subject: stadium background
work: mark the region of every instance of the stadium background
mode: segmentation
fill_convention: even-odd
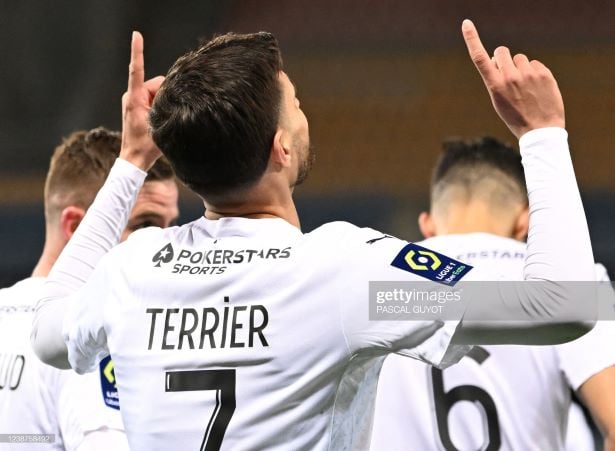
[[[502,43],[543,61],[554,71],[564,95],[570,140],[592,234],[596,258],[615,269],[615,155],[615,2],[563,0],[559,1],[429,0],[194,1],[110,0],[103,2],[8,0],[0,3],[0,225],[0,287],[30,273],[42,248],[44,232],[42,187],[49,156],[61,137],[76,129],[99,126],[120,128],[120,98],[125,88],[131,29],[145,33],[147,75],[164,74],[177,56],[215,32],[268,30],[276,33],[284,53],[286,70],[297,85],[302,106],[310,121],[311,136],[318,160],[308,182],[297,190],[297,201],[305,232],[328,220],[346,220],[413,240],[419,238],[415,217],[427,204],[430,169],[446,136],[472,137],[487,134],[515,143],[514,138],[495,116],[479,77],[468,58],[459,32],[462,18],[473,18],[489,51]],[[181,196],[182,222],[193,220],[203,212],[198,200],[185,191]]]

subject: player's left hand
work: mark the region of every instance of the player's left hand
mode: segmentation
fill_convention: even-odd
[[[469,54],[480,74],[490,95],[494,107],[497,113],[517,138],[533,129],[547,127],[565,127],[564,104],[556,80],[550,70],[540,62],[536,60],[530,61],[524,54],[518,54],[513,57],[507,47],[498,47],[491,59],[482,44],[474,24],[468,20],[464,20],[462,30]]]
[[[145,81],[144,71],[143,38],[141,34],[135,31],[132,36],[131,49],[131,58],[129,68],[128,85],[127,90],[122,97],[122,144],[120,157],[130,162],[143,170],[147,171],[162,154],[154,142],[149,132],[148,115],[155,95],[164,80],[163,75]]]

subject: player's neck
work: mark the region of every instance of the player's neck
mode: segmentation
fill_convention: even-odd
[[[300,228],[300,222],[295,208],[289,209],[284,209],[272,206],[270,207],[257,210],[253,209],[247,209],[243,211],[238,209],[237,212],[213,210],[210,208],[206,207],[205,218],[213,220],[228,217],[240,217],[254,219],[279,218],[285,220],[295,227]]]
[[[48,233],[45,243],[43,251],[32,273],[32,277],[47,277],[57,259],[66,243],[54,238],[50,238]]]
[[[291,191],[274,191],[256,188],[248,190],[236,195],[226,197],[223,199],[209,198],[204,201],[206,210],[205,218],[214,220],[226,217],[241,217],[254,219],[275,218],[280,218],[285,220],[294,226],[300,229],[300,223],[297,211],[293,200]]]
[[[461,206],[453,207],[448,213],[446,219],[437,224],[437,235],[453,234],[486,233],[504,237],[512,238],[513,234],[512,232],[513,226],[509,218],[497,216],[492,213],[484,203],[471,203]]]
[[[32,277],[47,277],[54,263],[57,259],[57,255],[53,256],[48,252],[43,252],[39,260],[32,273]]]

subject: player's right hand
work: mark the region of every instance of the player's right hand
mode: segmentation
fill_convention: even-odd
[[[143,39],[142,35],[135,31],[132,36],[131,51],[131,58],[129,67],[128,84],[127,90],[122,97],[122,145],[120,153],[120,157],[147,171],[162,154],[154,142],[149,132],[148,115],[155,95],[164,80],[163,75],[145,81],[144,74]]]
[[[512,58],[508,47],[498,47],[491,59],[481,42],[477,31],[473,23],[469,20],[463,20],[462,31],[468,51],[486,86],[491,98],[495,110],[511,131],[518,138],[530,130],[546,127],[565,127],[565,120],[563,100],[556,81],[550,70],[540,62],[535,60],[529,61],[525,55],[519,53]]]

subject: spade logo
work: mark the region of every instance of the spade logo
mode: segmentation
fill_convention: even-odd
[[[156,267],[160,267],[162,263],[168,263],[173,260],[174,255],[174,251],[171,243],[168,243],[160,250],[153,257],[152,261],[156,263],[154,266]]]

